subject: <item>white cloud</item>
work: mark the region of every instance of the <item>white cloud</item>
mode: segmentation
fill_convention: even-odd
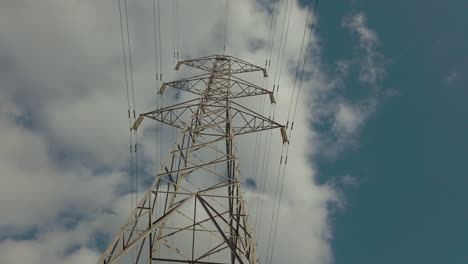
[[[461,75],[457,72],[455,71],[453,71],[451,72],[444,77],[445,81],[447,84],[451,84],[455,82],[456,80],[461,78]]]
[[[359,39],[360,48],[365,52],[365,56],[358,62],[361,67],[359,76],[361,81],[367,83],[374,85],[382,79],[385,73],[381,60],[383,56],[376,50],[376,46],[379,42],[379,38],[375,32],[367,26],[367,18],[363,11],[343,17],[342,26],[350,30],[349,31],[358,35]]]
[[[79,166],[68,168],[61,168],[59,163],[50,154],[50,149],[45,138],[39,133],[33,132],[18,124],[18,115],[22,111],[17,107],[3,101],[0,105],[0,142],[4,151],[0,152],[0,166],[2,170],[2,178],[5,183],[0,186],[0,208],[8,210],[8,214],[4,214],[0,220],[0,235],[10,235],[15,232],[23,232],[35,227],[45,225],[56,218],[61,212],[76,215],[91,213],[98,208],[111,202],[115,197],[118,186],[124,184],[123,172],[113,171],[95,174],[92,170]]]
[[[354,186],[358,185],[358,181],[357,178],[350,175],[343,175],[340,180],[343,185],[348,186]]]
[[[331,158],[335,158],[344,150],[351,146],[357,145],[356,137],[368,118],[373,115],[380,101],[395,94],[381,88],[381,82],[385,76],[384,57],[378,50],[379,38],[375,31],[368,27],[366,15],[362,12],[347,14],[341,21],[341,25],[352,33],[358,36],[359,40],[355,48],[357,52],[349,59],[343,59],[335,62],[336,68],[335,72],[326,72],[324,67],[317,63],[315,68],[310,69],[314,82],[320,87],[312,90],[312,102],[311,107],[313,111],[312,122],[319,127],[326,127],[318,130],[322,132],[317,135],[321,140],[317,144],[321,146],[319,155]],[[346,85],[351,76],[353,66],[359,69],[358,81],[359,89],[366,92],[360,97],[351,101],[342,94],[343,89],[355,89]]]
[[[351,134],[355,132],[362,124],[364,120],[365,116],[362,112],[358,107],[349,105],[344,103],[340,103],[335,118],[334,126],[334,130],[338,133],[342,133]]]
[[[120,31],[116,1],[63,1],[47,0],[41,1],[24,0],[3,2],[0,11],[0,37],[3,43],[0,52],[0,144],[4,150],[0,154],[3,183],[0,187],[0,209],[7,213],[0,220],[0,263],[81,263],[94,262],[99,254],[95,245],[97,232],[113,236],[129,212],[128,177],[128,124],[121,56]],[[280,263],[331,263],[333,258],[329,241],[333,238],[329,220],[329,204],[340,202],[334,187],[315,184],[316,167],[309,159],[332,145],[340,149],[347,145],[371,113],[370,103],[352,103],[336,95],[350,66],[341,65],[342,74],[328,73],[322,63],[319,39],[314,32],[310,46],[311,60],[306,69],[311,78],[306,79],[299,102],[284,188],[275,258]],[[204,2],[180,1],[181,28],[180,57],[187,58],[219,53],[223,47],[224,12],[215,13],[211,10],[224,10],[224,1],[210,1]],[[153,20],[151,2],[129,2],[130,31],[133,50],[137,111],[153,110],[155,106]],[[265,50],[252,50],[252,42],[267,42],[270,23],[269,14],[253,1],[230,1],[227,52],[259,65],[265,62]],[[365,83],[377,84],[382,71],[375,59],[379,56],[375,49],[377,35],[367,27],[364,13],[352,16],[346,26],[360,35],[360,45],[365,51],[360,79]],[[285,121],[294,77],[288,72],[296,66],[301,37],[291,31],[288,38],[283,74],[281,79],[276,120]],[[165,81],[172,80],[172,3],[162,0],[162,33]],[[139,133],[140,142],[146,142],[139,155],[147,173],[153,173],[158,164],[154,162],[154,125],[147,121]],[[272,169],[268,172],[263,219],[271,219],[277,172]],[[254,143],[255,136],[243,138],[240,142],[242,172],[247,175],[253,166],[248,151]],[[294,3],[291,29],[302,29],[307,12]],[[270,166],[276,169],[281,145],[278,131],[273,131]],[[329,140],[321,131],[310,128],[309,123],[319,123],[326,119],[331,119],[334,138]],[[266,230],[259,237],[259,252],[265,254]],[[170,103],[173,99],[166,95],[165,102]],[[166,140],[164,148],[168,148],[171,140]],[[71,218],[72,226],[65,220]],[[261,83],[261,76],[254,81]]]

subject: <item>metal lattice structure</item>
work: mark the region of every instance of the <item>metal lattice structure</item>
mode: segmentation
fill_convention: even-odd
[[[199,95],[200,98],[141,114],[132,127],[136,131],[144,118],[149,118],[181,129],[180,135],[150,187],[97,263],[107,264],[114,263],[203,263],[207,264],[226,263],[258,263],[254,243],[252,229],[250,225],[245,202],[242,196],[236,142],[236,136],[280,127],[283,143],[287,142],[286,132],[283,126],[235,102],[236,98],[260,95],[269,95],[271,103],[275,102],[272,92],[241,79],[233,75],[247,72],[262,71],[267,78],[267,70],[230,56],[210,56],[179,62],[176,67],[177,71],[183,64],[208,72],[197,76],[163,84],[159,92],[161,95],[168,86]]]

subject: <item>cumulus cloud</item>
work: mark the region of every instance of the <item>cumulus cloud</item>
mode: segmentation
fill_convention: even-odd
[[[93,1],[19,0],[3,2],[0,11],[0,36],[2,43],[0,50],[0,125],[0,164],[4,183],[0,187],[0,207],[5,214],[0,219],[0,263],[87,263],[96,261],[103,247],[116,232],[130,211],[128,146],[129,134],[123,72],[119,21],[116,1]],[[312,32],[304,93],[299,99],[298,108],[281,205],[275,259],[279,263],[331,263],[333,259],[330,242],[333,237],[329,221],[329,205],[340,201],[333,185],[319,185],[315,183],[316,167],[310,157],[332,148],[336,154],[349,144],[371,114],[377,99],[373,97],[363,102],[352,102],[339,93],[351,65],[339,64],[339,73],[327,71],[321,53],[319,36]],[[180,1],[180,58],[183,59],[223,52],[224,12],[215,13],[210,10],[225,10],[224,1]],[[230,1],[227,52],[261,66],[265,60],[265,44],[268,40],[272,3],[244,1]],[[135,97],[137,112],[155,109],[154,50],[152,2],[129,2],[130,34],[134,64]],[[377,34],[367,27],[365,15],[359,12],[343,19],[343,26],[360,36],[358,46],[365,52],[359,56],[360,80],[367,85],[378,85],[383,73],[376,47],[378,40]],[[274,205],[277,169],[281,149],[280,136],[274,131],[270,158],[257,161],[266,164],[265,192],[261,195],[256,188],[247,195],[264,201],[261,225],[254,227],[259,230],[257,242],[260,256],[265,257],[269,225]],[[301,39],[299,35],[290,33],[285,52],[285,69],[282,73],[275,120],[285,123]],[[173,71],[172,1],[161,1],[162,15],[163,79],[168,82],[177,76]],[[162,131],[153,124],[145,122],[139,134],[141,144],[140,157],[144,176],[149,181],[162,160],[162,156],[155,160],[155,134]],[[252,153],[248,151],[255,143],[255,135],[239,140],[241,176],[251,173],[253,166]],[[290,28],[303,28],[307,12],[294,2]],[[171,92],[163,98],[166,105],[172,103],[178,96]],[[168,150],[171,140],[165,140],[163,148]],[[247,104],[259,108],[258,100]],[[259,137],[263,145],[267,144],[266,137]],[[261,76],[252,80],[262,84]],[[279,47],[274,45],[273,54],[277,53]],[[170,135],[171,130],[164,130],[165,135]],[[252,211],[258,203],[249,206]],[[141,182],[140,190],[146,186]]]

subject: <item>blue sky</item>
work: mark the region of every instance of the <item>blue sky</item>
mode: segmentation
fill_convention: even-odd
[[[466,15],[467,4],[462,1],[319,1],[318,24],[311,33],[310,52],[302,92],[297,100],[298,109],[281,202],[275,197],[276,175],[266,170],[264,183],[252,181],[255,137],[246,136],[239,141],[241,177],[245,177],[244,191],[251,202],[252,222],[256,223],[258,253],[264,260],[268,230],[275,206],[281,204],[277,242],[273,263],[361,264],[366,263],[468,263],[468,226],[467,171],[468,143],[467,130],[468,26]],[[130,212],[129,175],[129,134],[123,73],[121,37],[116,0],[95,1],[17,0],[0,2],[0,146],[0,165],[4,184],[0,184],[0,211],[9,213],[0,216],[0,263],[94,263]],[[136,112],[155,110],[155,90],[161,83],[154,78],[155,73],[162,73],[164,81],[171,81],[175,76],[173,69],[172,1],[162,0],[162,69],[155,69],[154,59],[153,10],[151,1],[129,1],[130,40],[133,52]],[[261,66],[265,60],[272,6],[270,1],[235,0],[230,3],[226,52]],[[216,0],[182,1],[180,5],[181,18],[180,53],[182,58],[192,58],[223,52],[225,2]],[[308,1],[294,2],[280,81],[281,90],[277,96],[276,122],[286,122],[306,14]],[[163,158],[154,151],[167,152],[175,137],[172,129],[156,129],[154,123],[145,121],[139,133],[139,160],[141,177],[138,196],[146,188]],[[257,162],[271,161],[271,170],[276,171],[281,149],[279,133],[272,133],[271,156],[260,156]],[[281,25],[279,21],[272,56],[272,65],[278,60]],[[183,93],[168,92],[163,99],[168,104],[187,99]],[[271,89],[275,68],[271,66],[269,84],[259,77],[251,81]],[[260,112],[258,100],[247,105]],[[267,144],[266,137],[261,137],[259,150]],[[154,133],[163,133],[164,140],[158,141]],[[265,202],[261,212],[256,209],[261,201]]]
[[[468,45],[468,24],[466,18],[466,3],[459,1],[354,1],[343,3],[321,1],[320,6],[321,22],[319,31],[326,39],[325,47],[327,58],[334,59],[347,55],[352,48],[346,33],[339,26],[339,19],[350,10],[361,10],[366,13],[369,25],[378,33],[381,41],[380,47],[387,60],[387,74],[381,86],[396,90],[396,95],[383,101],[377,112],[364,127],[358,139],[359,145],[348,150],[336,159],[320,162],[320,181],[326,181],[333,177],[349,174],[356,177],[358,184],[353,188],[345,188],[346,209],[333,215],[335,233],[332,245],[337,263],[467,263],[468,225],[467,173],[468,165],[467,109],[466,104],[468,100],[467,84],[468,55],[465,50]],[[352,96],[355,85],[351,84],[349,92]]]

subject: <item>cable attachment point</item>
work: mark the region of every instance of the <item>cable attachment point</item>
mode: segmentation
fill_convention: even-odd
[[[141,114],[135,122],[132,128],[135,132],[136,132],[139,126],[143,120],[144,116],[142,115]]]
[[[281,127],[281,135],[283,140],[283,144],[288,143],[289,143],[288,137],[287,136],[286,129],[285,127]]]
[[[159,91],[159,94],[161,94],[161,96],[166,88],[167,84],[165,83],[164,82]]]

